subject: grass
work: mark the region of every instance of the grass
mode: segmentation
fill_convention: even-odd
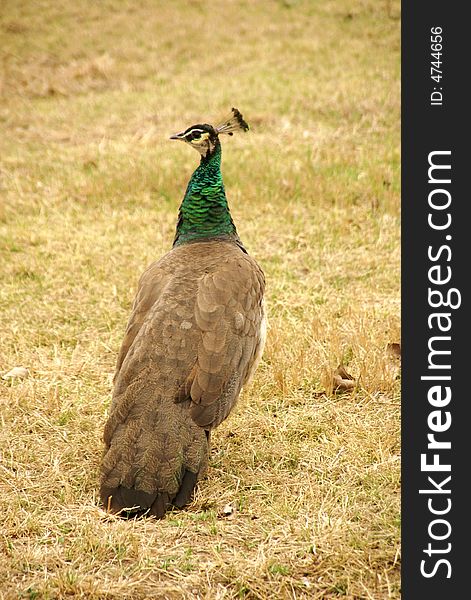
[[[0,373],[20,365],[30,370],[27,378],[0,381],[1,428],[0,433],[0,598],[184,599],[283,598],[375,599],[400,598],[400,464],[398,367],[386,351],[387,343],[400,341],[399,6],[394,2],[327,0],[321,2],[260,0],[152,2],[148,0],[3,1],[0,17],[1,56],[0,67]],[[195,122],[220,119],[236,105],[251,125],[252,132],[225,140],[223,162],[226,189],[240,236],[266,272],[269,331],[265,354],[254,381],[230,417],[215,431],[209,473],[188,510],[172,512],[162,521],[123,521],[104,514],[97,502],[97,481],[113,368],[140,272],[171,246],[178,205],[198,156],[188,148],[168,141],[169,135]],[[357,383],[349,394],[333,393],[332,375],[341,362]]]

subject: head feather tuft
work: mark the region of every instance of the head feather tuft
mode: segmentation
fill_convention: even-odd
[[[215,128],[218,134],[222,134],[233,135],[234,132],[243,131],[249,130],[249,126],[243,118],[242,114],[240,112],[237,108],[232,108],[230,116],[223,121],[217,126]]]

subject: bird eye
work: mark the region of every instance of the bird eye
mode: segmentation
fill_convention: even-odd
[[[193,132],[191,138],[194,140],[200,139],[201,137],[201,133],[199,132]]]

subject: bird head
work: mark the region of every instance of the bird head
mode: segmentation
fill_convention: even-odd
[[[170,139],[183,141],[187,143],[197,150],[203,157],[208,157],[213,153],[219,142],[219,135],[223,134],[232,136],[234,132],[241,131],[246,131],[250,128],[243,118],[241,113],[236,108],[232,108],[230,116],[215,127],[209,124],[196,124],[179,133],[172,135]]]

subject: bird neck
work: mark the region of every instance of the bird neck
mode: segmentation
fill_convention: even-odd
[[[194,241],[216,238],[221,238],[238,240],[237,232],[230,213],[225,193],[220,166],[221,162],[221,148],[219,140],[212,154],[207,157],[202,157],[200,164],[194,172],[188,184],[187,189],[179,210],[179,215],[174,242],[174,246]]]

